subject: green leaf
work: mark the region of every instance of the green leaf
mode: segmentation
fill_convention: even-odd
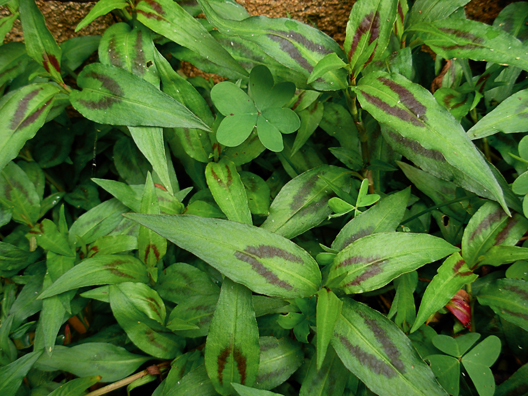
[[[212,396],[217,394],[213,385],[207,374],[204,363],[192,370],[173,386],[164,393],[163,396]]]
[[[249,208],[252,214],[259,215],[269,215],[270,199],[270,189],[266,182],[259,176],[251,172],[241,171],[239,174],[242,182],[246,190]]]
[[[471,0],[451,0],[447,1],[443,0],[417,0],[414,4],[409,12],[406,24],[409,27],[421,22],[434,22],[434,21],[447,18],[461,7],[468,3]]]
[[[230,70],[236,74],[238,78],[247,76],[246,72],[210,34],[204,26],[190,15],[178,4],[170,0],[153,0],[151,1],[140,1],[136,7],[138,21],[142,23],[155,32],[205,57],[216,64],[222,67]],[[185,25],[185,29],[180,28]]]
[[[260,390],[258,389],[252,388],[236,383],[232,383],[232,385],[236,392],[241,396],[281,396],[280,394],[264,390]]]
[[[0,20],[0,42],[2,42],[3,43],[8,32],[12,30],[13,24],[17,19],[20,13],[16,12],[14,14],[7,16],[2,17]]]
[[[36,133],[44,123],[48,114],[51,109],[54,98],[59,91],[58,87],[49,83],[40,83],[27,85],[3,97],[0,101],[0,117],[3,121],[3,126],[0,132],[0,171],[5,167],[8,162],[15,158],[26,142],[28,140],[34,137]]]
[[[513,217],[508,217],[500,207],[495,202],[487,202],[473,215],[464,231],[462,242],[462,254],[469,268],[473,268],[482,258],[491,247],[495,245],[515,245],[528,229],[528,221],[520,215],[515,213]]]
[[[523,43],[515,37],[496,27],[467,19],[450,18],[432,21],[428,23],[422,22],[412,26],[406,30],[415,34],[436,53],[446,59],[458,58],[463,59],[470,59],[478,61],[487,61],[503,65],[513,65],[524,70],[528,70],[528,57]]]
[[[159,279],[156,289],[162,298],[178,304],[184,303],[187,298],[198,295],[218,295],[220,291],[219,287],[214,283],[210,279],[205,272],[201,271],[195,267],[185,263],[177,263],[165,268]]]
[[[40,357],[35,364],[36,368],[43,371],[53,371],[60,370],[71,373],[80,377],[96,376],[101,376],[101,382],[114,382],[124,378],[133,372],[141,365],[152,358],[129,353],[126,349],[107,343],[92,343],[88,342],[70,348],[58,345],[56,347],[52,357],[45,354]]]
[[[96,376],[73,379],[63,384],[47,396],[83,396],[86,390],[101,380],[101,376],[96,375]]]
[[[519,368],[511,377],[496,388],[495,396],[520,395],[524,392],[526,392],[527,386],[526,380],[528,375],[528,364],[525,364]]]
[[[428,234],[396,233],[377,233],[359,239],[349,245],[337,255],[328,276],[329,282],[333,279],[346,274],[345,278],[337,286],[346,293],[361,293],[377,289],[387,284],[392,280],[401,275],[415,270],[426,264],[440,259],[459,250],[444,240]],[[384,247],[380,251],[380,246]]]
[[[312,169],[298,176],[286,184],[275,198],[270,207],[270,214],[261,227],[290,239],[316,226],[326,219],[332,213],[327,201],[333,196],[333,191],[320,176],[322,176],[343,189],[348,189],[350,184],[351,172],[346,169],[327,165],[323,165]]]
[[[116,0],[102,0],[97,2],[93,8],[90,11],[77,26],[75,29],[75,33],[87,26],[97,18],[101,16],[105,15],[112,11],[116,9],[120,9],[121,10],[125,8],[129,5],[126,1]]]
[[[459,253],[454,253],[445,260],[443,264],[439,267],[438,272],[434,277],[425,290],[416,319],[412,327],[411,332],[415,331],[433,314],[447,304],[450,300],[464,285],[469,284],[478,278],[478,275],[473,273],[462,258]]]
[[[51,251],[59,255],[75,257],[75,253],[70,246],[66,235],[58,231],[57,226],[50,219],[44,219],[41,223],[32,228],[28,233],[35,237],[39,246],[46,250]]]
[[[82,91],[75,91],[70,94],[71,103],[77,110],[87,118],[95,122],[112,125],[143,126],[174,127],[185,127],[202,129],[208,131],[210,128],[184,106],[159,90],[151,84],[131,73],[116,67],[95,63],[85,67],[78,77],[77,82]]]
[[[108,255],[125,252],[138,249],[138,237],[131,235],[107,235],[99,238],[94,242],[87,247],[88,254],[87,257],[92,257],[97,254],[104,255]]]
[[[0,204],[11,211],[14,220],[20,223],[28,225],[32,227],[40,217],[40,199],[35,186],[24,171],[17,165],[13,162],[9,162],[0,174]]]
[[[30,252],[19,248],[11,244],[3,242],[0,242],[0,276],[5,277],[10,277],[15,275],[21,270],[28,266],[30,263],[28,259],[30,258]]]
[[[257,293],[288,298],[312,296],[320,287],[321,275],[316,262],[306,251],[279,235],[263,229],[235,222],[191,216],[163,216],[132,214],[126,214],[125,216],[155,231],[180,247],[191,252],[237,283],[241,283]]]
[[[359,0],[352,8],[346,30],[346,36],[344,47],[348,56],[348,60],[353,72],[355,78],[367,64],[373,61],[380,59],[388,45],[390,37],[397,14],[397,0]]]
[[[80,37],[74,37],[61,44],[62,56],[62,63],[63,67],[66,67],[73,71],[80,67],[98,48],[101,37],[99,36],[84,36]],[[100,4],[102,2],[98,2],[94,8]]]
[[[11,42],[2,45],[2,58],[0,58],[0,86],[12,80],[19,75],[25,70],[29,60],[24,43],[18,42]],[[1,21],[4,21],[4,17]]]
[[[148,282],[148,278],[146,269],[142,262],[132,256],[120,255],[98,255],[84,260],[60,277],[38,297],[43,299],[75,289],[82,287],[88,286],[112,284],[135,281],[144,283]]]
[[[317,331],[317,372],[321,369],[327,353],[327,349],[334,332],[335,325],[341,313],[342,302],[333,292],[323,288],[318,292],[316,321]]]
[[[486,285],[478,294],[477,297],[480,304],[490,306],[496,314],[510,322],[528,331],[528,308],[525,303],[528,299],[528,282],[518,279],[498,279]]]
[[[53,36],[47,28],[45,23],[45,19],[36,4],[34,0],[19,0],[20,17],[22,24],[24,34],[24,38],[28,55],[41,65],[49,73],[55,81],[64,84],[60,72],[61,57],[62,53]]]
[[[486,189],[490,191],[509,215],[509,211],[504,198],[504,194],[500,186],[485,160],[468,138],[460,124],[443,108],[439,105],[434,97],[425,89],[399,75],[380,72],[372,73],[361,79],[356,91],[362,107],[380,122],[388,124],[396,131],[387,132],[395,134],[394,139],[416,151],[420,151],[437,162],[447,162],[461,172],[477,181]]]
[[[495,381],[493,374],[489,368],[495,362],[499,355],[501,350],[501,342],[499,338],[493,335],[488,337],[480,343],[462,358],[462,363],[473,382],[480,396],[493,396],[495,392]]]
[[[166,312],[164,303],[156,292],[148,286],[142,283],[125,282],[125,283],[110,285],[109,290],[109,299],[113,314],[119,324],[133,343],[140,349],[151,356],[164,359],[173,359],[181,353],[183,341],[164,327]]]
[[[59,297],[55,296],[44,300],[41,313],[40,322],[42,327],[44,348],[47,354],[51,356],[55,347],[56,339],[62,325],[65,320],[66,310]],[[52,280],[49,274],[46,274],[44,278],[43,287],[44,289],[48,287],[52,284]]]
[[[173,309],[167,322],[167,327],[179,335],[192,338],[206,336],[208,333],[213,314],[219,297],[218,294],[207,294],[205,295],[193,295],[186,298]]]
[[[347,298],[344,302],[341,316],[338,320],[332,341],[332,345],[345,366],[374,392],[379,395],[448,395],[435,380],[432,371],[423,361],[412,346],[410,341],[400,329],[383,315],[361,303],[356,302]]]
[[[307,81],[308,85],[312,83],[321,77],[328,72],[340,69],[346,67],[347,64],[335,53],[330,53],[320,60],[316,65],[312,71]]]
[[[394,321],[404,332],[408,333],[411,328],[411,324],[415,321],[416,315],[416,310],[414,298],[414,293],[418,284],[418,275],[417,270],[403,275],[402,275],[394,280],[394,284],[396,289],[396,294],[392,303],[389,313],[387,317],[391,319],[395,312],[396,314]]]
[[[525,119],[528,115],[528,90],[523,90],[515,93],[506,99],[477,122],[467,133],[470,138],[474,140],[495,134],[499,132],[509,133],[522,132],[528,131],[528,127],[526,127]]]
[[[322,364],[318,369],[316,362],[317,358],[314,354],[308,365],[306,376],[302,382],[301,389],[299,393],[300,396],[333,395],[343,395],[350,373],[343,364],[337,355],[333,348],[329,348]]]
[[[480,333],[468,333],[455,338],[445,335],[440,334],[433,337],[432,342],[434,346],[443,352],[457,358],[461,358],[480,338]]]
[[[273,337],[261,337],[259,341],[261,353],[257,378],[253,387],[258,389],[271,390],[284,382],[300,367],[304,359],[304,354],[301,348],[301,344],[287,337],[282,338],[278,340]]]
[[[226,36],[235,35],[256,44],[267,54],[275,60],[287,67],[305,76],[307,80],[318,62],[330,53],[335,53],[344,60],[344,53],[335,41],[317,29],[294,20],[284,18],[250,17],[240,21],[225,19],[217,13],[209,2],[204,0],[198,0],[209,22]],[[312,84],[316,90],[336,90],[343,89],[347,86],[346,71],[342,69],[338,69],[329,72]]]
[[[219,162],[212,162],[207,165],[205,173],[207,183],[216,202],[220,208],[226,215],[229,220],[252,225],[252,219],[248,204],[248,198],[245,189],[235,165],[230,160],[222,158]]]
[[[436,355],[431,355],[426,358],[429,362],[432,370],[440,383],[445,390],[449,392],[450,395],[457,396],[459,395],[460,378],[460,361],[450,356],[435,354]]]
[[[157,279],[157,267],[158,263],[165,256],[167,249],[167,243],[166,239],[160,236],[148,228],[140,226],[138,238],[138,254],[140,258],[145,264],[155,282]],[[141,204],[141,213],[160,215],[160,210],[158,200],[153,182],[150,175],[148,173]]]
[[[257,375],[260,353],[258,328],[252,302],[251,291],[245,287],[235,283],[226,278],[223,283],[220,295],[207,338],[205,350],[205,363],[208,374],[217,392],[223,395],[231,394],[232,390],[231,383],[238,383],[252,387]]]
[[[298,114],[300,118],[300,126],[293,146],[290,155],[294,156],[297,152],[306,142],[315,131],[318,127],[323,117],[324,111],[324,107],[323,103],[316,101],[306,109],[302,110]]]
[[[42,354],[42,350],[37,352],[32,352],[25,355],[13,362],[0,368],[0,392],[4,395],[15,395],[21,385],[24,378],[37,360]]]

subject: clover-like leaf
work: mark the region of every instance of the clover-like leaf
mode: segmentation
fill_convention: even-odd
[[[219,126],[217,133],[217,138],[220,143],[230,147],[238,146],[245,141],[256,126],[259,139],[265,147],[272,151],[279,152],[284,148],[281,133],[287,134],[295,132],[300,126],[299,116],[292,110],[284,107],[291,99],[295,93],[295,85],[289,82],[274,84],[273,76],[266,66],[257,66],[251,71],[248,88],[249,95],[234,84],[229,82],[223,82],[215,86],[211,92],[211,97],[220,113],[225,116]]]

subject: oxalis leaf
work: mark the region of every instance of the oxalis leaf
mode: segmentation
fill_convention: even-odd
[[[313,295],[320,288],[321,276],[317,263],[307,252],[287,239],[271,232],[252,226],[230,221],[186,215],[163,216],[136,214],[129,213],[125,216],[153,230],[185,250],[189,251],[208,263],[234,281],[242,284],[257,293],[287,298],[305,297]]]
[[[339,283],[337,287],[347,293],[361,293],[377,289],[384,286],[397,277],[403,274],[417,269],[426,264],[440,259],[459,250],[442,239],[426,234],[398,233],[377,233],[357,240],[349,245],[336,256],[328,277],[330,283],[335,278],[344,277]]]
[[[339,357],[347,368],[361,380],[367,387],[380,396],[388,395],[438,395],[447,396],[447,394],[436,381],[430,368],[420,357],[413,347],[409,338],[392,322],[383,315],[365,305],[346,298],[343,305],[341,315],[336,324],[333,338],[331,342]]]
[[[87,118],[98,123],[113,125],[170,127],[185,127],[202,129],[206,131],[211,130],[208,126],[184,106],[143,79],[121,68],[96,63],[86,66],[78,77],[77,83],[83,90],[70,93],[71,104]]]
[[[504,193],[485,160],[467,136],[461,125],[456,121],[450,113],[439,104],[431,93],[424,88],[411,82],[401,75],[382,72],[374,72],[359,80],[359,85],[354,89],[363,108],[381,123],[389,124],[396,135],[395,139],[405,145],[434,157],[435,161],[442,162],[446,161],[451,165],[478,182],[486,189],[490,191],[508,214],[511,214],[505,202]]]

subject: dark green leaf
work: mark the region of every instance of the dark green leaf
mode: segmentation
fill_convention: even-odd
[[[485,339],[462,358],[462,363],[473,382],[480,396],[493,396],[495,392],[495,380],[491,371],[489,368],[495,362],[499,355],[501,350],[501,342],[499,338],[492,335]]]
[[[232,385],[236,392],[241,396],[281,396],[280,394],[264,390],[261,390],[253,388],[248,387],[240,384],[234,383]]]
[[[405,334],[393,323],[380,313],[362,304],[349,299],[345,299],[341,316],[336,325],[332,345],[345,366],[373,391],[379,395],[448,395],[435,380],[432,371],[422,360]]]
[[[167,323],[167,327],[179,335],[193,338],[207,335],[214,311],[219,297],[218,294],[211,294],[207,295],[195,295],[188,297],[181,303],[179,303],[171,313]]]
[[[251,172],[242,171],[239,172],[241,180],[245,187],[248,200],[248,205],[252,214],[259,215],[269,215],[270,197],[270,191],[269,187],[261,177]]]
[[[315,261],[307,252],[281,236],[263,229],[235,222],[191,216],[161,216],[134,214],[126,214],[127,217],[153,230],[182,248],[191,252],[236,282],[243,284],[258,293],[274,296],[289,298],[312,296],[318,289],[321,281],[321,274]]]
[[[417,23],[424,22],[433,22],[437,20],[448,18],[451,14],[469,2],[471,0],[417,0],[413,5],[408,15],[407,26],[412,26]]]
[[[303,381],[299,395],[304,396],[329,395],[343,395],[347,380],[350,374],[337,355],[333,348],[329,348],[320,368],[317,368],[316,360],[316,356],[311,358],[306,376]]]
[[[97,18],[101,16],[105,15],[112,11],[116,9],[122,9],[126,8],[129,4],[125,1],[117,0],[102,0],[96,3],[96,4],[77,26],[75,29],[75,33],[87,26]]]
[[[80,67],[97,49],[101,38],[100,36],[85,36],[81,37],[74,37],[61,44],[62,56],[62,63],[63,67],[66,67],[73,71]],[[94,8],[100,4],[102,2],[98,2]]]
[[[527,391],[528,391],[528,385],[527,381],[528,375],[528,364],[525,364],[519,368],[511,377],[496,388],[495,396],[508,396],[521,395]]]
[[[317,331],[317,372],[321,369],[327,353],[327,349],[334,332],[335,325],[341,313],[342,302],[333,292],[323,288],[318,292],[316,321]]]
[[[20,42],[10,42],[2,45],[2,58],[0,58],[0,85],[2,85],[18,76],[24,71],[29,60],[24,44]],[[6,17],[1,20],[4,21]],[[1,27],[6,25],[0,25]]]
[[[13,362],[0,368],[0,391],[2,395],[15,395],[21,385],[24,378],[37,360],[42,355],[42,351],[37,352],[32,352],[27,354]]]

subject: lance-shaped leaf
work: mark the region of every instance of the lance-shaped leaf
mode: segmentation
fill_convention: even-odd
[[[0,392],[4,395],[15,395],[21,385],[24,378],[37,360],[41,356],[43,351],[36,352],[32,352],[25,355],[11,363],[1,367],[0,370]]]
[[[38,359],[35,365],[39,370],[48,371],[62,370],[73,374],[77,376],[82,377],[97,375],[102,376],[101,381],[106,382],[115,382],[125,377],[133,372],[142,364],[151,359],[151,357],[133,354],[122,348],[109,343],[98,343],[89,342],[69,348],[57,345],[52,358],[45,354]]]
[[[479,257],[479,266],[486,265],[498,266],[503,264],[512,263],[519,260],[528,260],[528,248],[516,246],[497,245],[490,248],[484,255]]]
[[[510,322],[528,331],[528,306],[526,305],[528,300],[528,282],[520,279],[497,279],[480,290],[477,296],[479,303],[491,307],[496,314]]]
[[[410,190],[409,188],[388,196],[382,199],[374,206],[354,218],[343,227],[332,244],[332,249],[338,250],[342,250],[355,241],[365,236],[380,232],[390,232],[394,231],[401,221],[403,217],[410,195]]]
[[[0,242],[0,276],[5,277],[11,277],[15,275],[30,264],[29,257],[30,259],[30,252],[19,248],[13,245],[8,243]]]
[[[345,298],[341,316],[336,325],[332,345],[345,366],[374,392],[379,395],[438,395],[447,396],[447,394],[436,381],[430,368],[420,357],[412,345],[410,340],[397,326],[383,315],[363,304]]]
[[[33,183],[23,169],[13,162],[9,162],[0,174],[0,204],[11,211],[13,215],[13,219],[17,222],[31,226],[37,221],[40,215],[40,202],[39,195]]]
[[[11,94],[4,96],[0,102],[0,115],[3,125],[0,131],[0,172],[7,163],[16,157],[26,142],[28,140],[34,137],[36,133],[43,125],[50,110],[54,98],[59,91],[57,86],[47,83],[29,84]]]
[[[189,251],[205,261],[231,279],[246,286],[255,292],[272,296],[290,298],[311,296],[318,290],[321,282],[321,274],[315,260],[304,250],[290,241],[276,234],[263,229],[231,221],[183,215],[169,216],[162,216],[135,214],[126,214],[125,216],[153,230],[185,250]]]
[[[234,164],[229,159],[222,159],[219,163],[212,162],[207,165],[205,174],[208,186],[216,202],[220,208],[226,215],[229,220],[251,225],[252,223],[251,213],[249,209],[246,191],[244,186]]]
[[[240,176],[241,180],[245,187],[248,200],[248,205],[252,214],[261,215],[269,215],[270,197],[270,190],[265,180],[253,173],[249,172],[241,171]]]
[[[50,73],[54,80],[63,84],[60,72],[61,55],[62,53],[53,36],[47,28],[42,14],[36,4],[34,0],[19,0],[20,16],[24,33],[24,38],[28,55],[41,65],[43,66],[46,71]]]
[[[473,282],[478,276],[471,271],[459,253],[455,253],[446,259],[443,264],[439,267],[438,272],[434,277],[425,290],[416,319],[410,331],[415,332],[427,319],[431,315],[446,305],[455,294],[465,285]]]
[[[336,42],[316,28],[291,19],[281,18],[269,18],[262,16],[252,17],[239,21],[225,19],[218,13],[214,9],[207,0],[198,0],[209,22],[221,32],[226,35],[234,35],[253,42],[258,45],[261,49],[278,62],[304,75],[307,81],[318,62],[330,53],[336,53],[341,59],[345,59],[344,53]],[[337,90],[346,88],[347,84],[346,71],[342,69],[337,69],[326,73],[312,84],[315,89],[322,90]]]
[[[515,245],[528,229],[528,221],[522,216],[516,213],[513,217],[508,217],[501,208],[495,202],[487,202],[473,215],[464,231],[462,242],[462,254],[468,266],[472,268],[480,261],[481,257],[494,245],[502,245],[511,246]]]
[[[167,323],[167,327],[179,335],[192,338],[201,337],[207,335],[212,318],[219,296],[218,294],[210,294],[202,295],[198,294],[186,298],[173,309],[170,315]]]
[[[87,26],[97,18],[101,16],[105,15],[112,11],[116,9],[122,9],[126,8],[129,4],[125,1],[119,0],[102,0],[97,2],[93,8],[90,11],[77,26],[75,29],[75,33]]]
[[[423,170],[438,178],[451,182],[461,187],[482,197],[492,200],[496,200],[493,194],[480,183],[479,181],[460,171],[455,167],[443,160],[438,151],[426,149],[419,141],[415,141],[405,138],[386,125],[381,124],[381,128],[384,140],[389,143],[394,150],[400,153],[413,162]],[[522,212],[522,205],[517,196],[513,193],[511,188],[500,172],[490,163],[489,167],[504,192],[505,199],[509,207],[519,212]]]
[[[354,4],[352,8],[346,30],[346,36],[344,47],[347,54],[350,67],[352,68],[354,77],[356,77],[366,65],[372,61],[378,60],[383,54],[388,44],[395,20],[396,20],[398,0],[360,0]]]
[[[176,2],[169,0],[150,0],[148,1],[140,1],[136,7],[138,20],[145,25],[157,33],[162,35],[177,43],[194,51],[222,67],[229,69],[238,74],[238,78],[247,76],[247,72],[229,54],[210,34],[205,27],[188,13]],[[180,28],[185,25],[185,29]]]
[[[335,324],[341,313],[342,302],[333,292],[323,288],[318,292],[316,317],[317,335],[317,370],[321,369],[327,353],[327,348],[333,335]]]
[[[155,282],[157,279],[157,263],[164,257],[167,250],[167,243],[166,239],[160,236],[153,231],[145,227],[140,227],[138,238],[138,253],[140,258],[146,265]],[[146,181],[141,204],[141,213],[150,214],[160,214],[160,209],[154,185],[149,172]]]
[[[406,25],[411,26],[420,22],[434,22],[434,21],[446,18],[458,9],[468,3],[471,0],[451,0],[447,1],[443,0],[417,0],[413,5],[409,13]]]
[[[505,211],[509,214],[502,189],[490,169],[485,160],[469,139],[462,127],[453,117],[450,113],[439,104],[429,91],[399,75],[382,72],[376,72],[368,75],[360,80],[360,84],[355,89],[362,107],[381,123],[390,124],[401,142],[416,149],[423,148],[439,162],[447,161],[451,165],[480,183],[484,188],[489,190],[503,207]]]
[[[357,240],[339,253],[335,258],[328,279],[344,277],[337,286],[347,293],[360,293],[377,289],[387,284],[392,280],[401,275],[415,270],[428,263],[433,262],[459,250],[443,239],[427,234],[397,233],[377,233]]]
[[[524,70],[528,70],[528,54],[524,45],[520,40],[501,29],[484,23],[465,19],[449,18],[426,23],[418,23],[406,30],[415,34],[436,53],[446,59],[459,58],[490,62],[515,66]]]
[[[186,127],[202,129],[208,131],[209,127],[183,105],[162,92],[148,82],[125,70],[115,67],[96,63],[86,66],[78,76],[77,83],[84,90],[72,92],[70,96],[72,105],[87,118],[99,123],[114,125],[141,126],[176,127]]]
[[[138,237],[133,235],[121,234],[123,235],[110,235],[99,238],[93,243],[87,246],[88,257],[92,257],[97,254],[110,255],[112,254],[125,252],[138,249]]]
[[[225,278],[207,338],[205,353],[205,363],[208,374],[218,392],[223,395],[232,394],[232,388],[231,383],[235,382],[248,386],[252,386],[257,376],[260,355],[259,338],[259,333],[252,302],[251,291],[245,287]]]
[[[67,382],[63,384],[58,388],[49,394],[48,396],[80,396],[84,395],[86,390],[101,380],[101,376],[96,375],[96,376],[87,377],[74,379]]]
[[[0,19],[0,39],[3,43],[4,41],[6,36],[9,31],[11,31],[13,24],[17,19],[20,13],[16,12],[9,16],[5,16]]]
[[[467,133],[471,139],[479,139],[500,132],[508,133],[523,132],[528,131],[526,124],[526,119],[528,116],[528,90],[522,90],[512,95],[499,104],[495,109],[487,114],[474,125]]]
[[[237,383],[233,383],[232,385],[235,390],[239,396],[281,396],[280,394],[265,390],[261,390],[245,386]]]
[[[299,396],[335,395],[342,395],[345,389],[350,373],[341,361],[332,347],[329,348],[321,367],[318,368],[316,362],[316,356],[313,356],[308,366],[308,370],[306,376],[303,380]]]
[[[528,386],[526,382],[526,378],[528,378],[528,364],[524,364],[511,376],[504,382],[496,388],[495,396],[519,395],[525,393],[528,388]]]
[[[270,207],[270,214],[261,227],[270,231],[281,235],[287,238],[292,238],[316,226],[326,219],[332,212],[328,205],[328,200],[335,194],[321,176],[345,191],[350,188],[351,172],[346,169],[327,165],[323,165],[312,169],[298,176],[286,184],[275,198]]]
[[[285,337],[278,340],[273,337],[262,337],[259,339],[260,347],[260,357],[259,368],[257,378],[253,387],[259,389],[269,390],[274,388],[286,381],[301,365],[304,359],[304,354],[301,348],[301,343],[293,341],[291,338]]]
[[[119,324],[133,343],[143,351],[152,356],[164,359],[172,359],[179,355],[183,345],[181,339],[164,326],[166,314],[165,305],[157,293],[146,284],[128,282],[109,286],[109,299],[113,314]]]
[[[46,250],[65,256],[71,256],[75,257],[75,253],[70,246],[66,235],[59,232],[55,223],[48,219],[44,219],[41,223],[32,228],[28,233],[36,238],[39,246]]]
[[[84,260],[60,277],[38,297],[43,299],[71,290],[86,286],[113,284],[125,282],[137,282],[148,283],[148,278],[146,269],[142,262],[132,256],[120,255],[99,255]]]
[[[26,52],[25,45],[20,42],[11,42],[2,45],[2,56],[0,59],[0,86],[20,75],[25,69],[27,64],[30,59]]]

